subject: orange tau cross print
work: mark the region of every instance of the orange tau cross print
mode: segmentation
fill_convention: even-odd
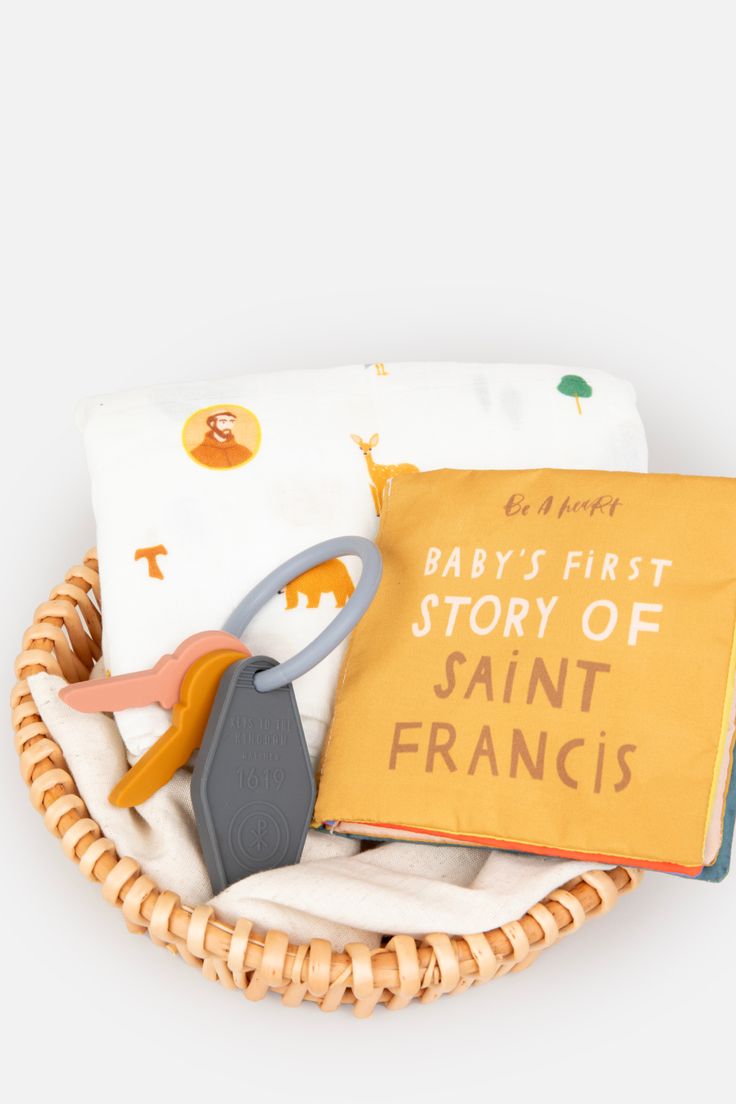
[[[137,549],[135,553],[135,561],[143,559],[147,560],[148,564],[148,575],[150,578],[163,579],[164,577],[157,560],[158,556],[168,554],[167,549],[161,544],[156,546],[141,548]]]

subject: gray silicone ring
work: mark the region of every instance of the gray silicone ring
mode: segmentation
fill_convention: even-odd
[[[370,540],[357,536],[346,536],[327,540],[302,551],[279,566],[252,589],[239,604],[226,621],[223,629],[240,638],[253,618],[279,590],[306,571],[336,557],[355,554],[362,560],[362,573],[354,592],[335,618],[319,635],[297,654],[274,667],[259,671],[254,679],[255,689],[265,692],[285,686],[304,674],[320,662],[345,639],[366,612],[376,594],[382,574],[382,559],[379,550]]]

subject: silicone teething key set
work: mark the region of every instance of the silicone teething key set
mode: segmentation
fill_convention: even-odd
[[[114,787],[109,800],[119,807],[133,807],[146,801],[198,752],[192,779],[192,798],[197,828],[214,893],[252,873],[298,862],[301,854],[315,803],[315,783],[292,683],[325,658],[356,626],[375,596],[382,574],[382,559],[374,543],[360,536],[326,540],[292,557],[268,575],[241,601],[221,630],[203,631],[184,640],[171,655],[164,655],[151,669],[69,685],[60,694],[67,705],[82,712],[115,711],[156,703],[173,710],[171,726]],[[333,557],[356,555],[362,560],[362,574],[353,594],[331,623],[300,652],[281,663],[267,656],[253,656],[241,637],[256,614],[282,588],[300,575]],[[250,766],[245,754],[249,741],[270,740],[268,766]]]

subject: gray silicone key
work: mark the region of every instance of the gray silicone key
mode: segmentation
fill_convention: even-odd
[[[315,783],[303,730],[291,684],[263,693],[254,688],[256,672],[277,666],[275,660],[260,655],[232,663],[221,679],[194,769],[191,791],[197,827],[214,893],[253,873],[299,862],[311,818],[315,797]]]

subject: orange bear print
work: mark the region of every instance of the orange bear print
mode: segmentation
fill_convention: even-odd
[[[372,451],[379,442],[379,435],[375,432],[366,443],[358,434],[351,434],[351,438],[359,447],[366,461],[370,483],[370,488],[373,499],[377,517],[381,516],[381,506],[384,490],[388,480],[403,474],[414,473],[420,471],[415,465],[408,463],[393,464],[389,465],[377,463],[372,456]]]
[[[280,593],[286,593],[286,609],[290,610],[298,608],[301,593],[307,598],[307,608],[318,608],[323,594],[333,594],[337,608],[344,607],[355,589],[348,570],[339,559],[334,558],[305,572],[290,582]]]

